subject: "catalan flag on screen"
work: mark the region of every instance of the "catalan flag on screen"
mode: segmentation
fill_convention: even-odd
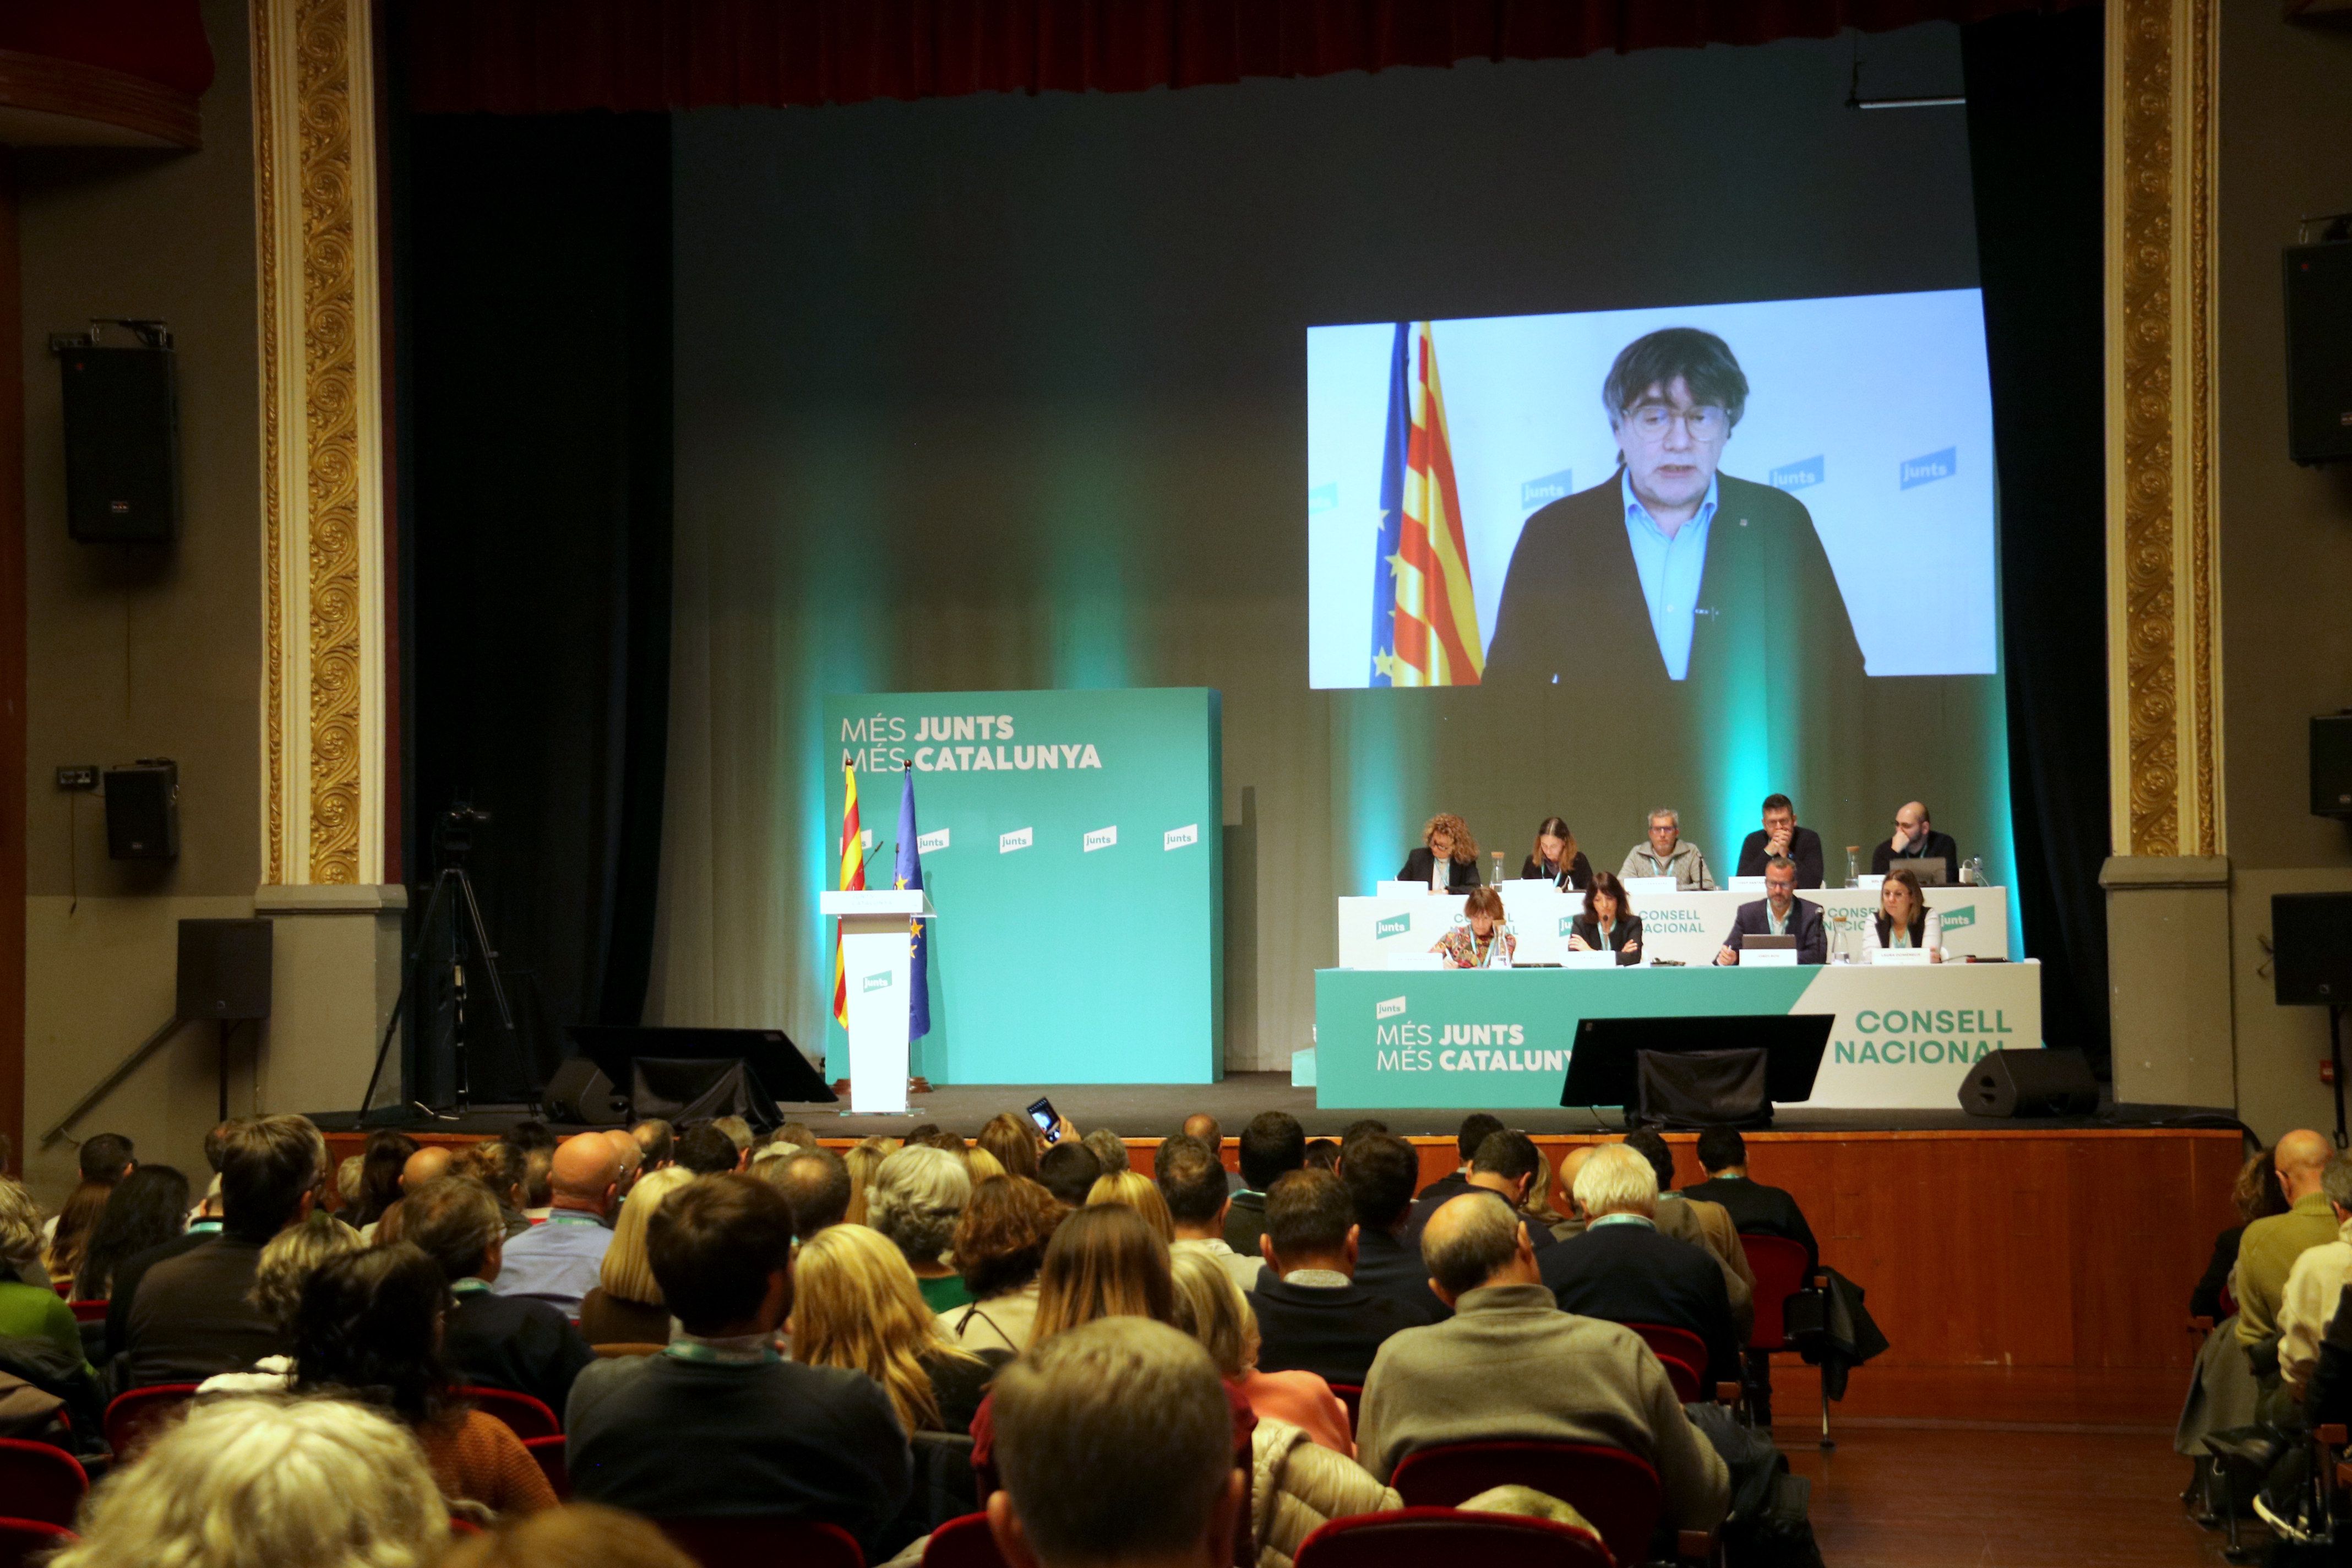
[[[861,891],[866,889],[864,855],[854,766],[845,766],[845,809],[842,832],[839,891]],[[837,919],[835,960],[834,1016],[845,1029],[847,1026],[847,994],[843,950]]]
[[[1483,653],[1433,342],[1433,322],[1398,322],[1391,359],[1372,626],[1372,686],[1413,687],[1478,684],[1483,672]]]

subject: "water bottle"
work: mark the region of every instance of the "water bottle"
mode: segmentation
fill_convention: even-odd
[[[1859,846],[1847,846],[1846,850],[1846,868],[1847,879],[1846,886],[1851,889],[1859,887]]]
[[[1981,856],[1972,856],[1963,865],[1960,874],[1962,883],[1971,886],[1985,886],[1989,885]]]

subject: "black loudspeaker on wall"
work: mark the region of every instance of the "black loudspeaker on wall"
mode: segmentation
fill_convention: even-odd
[[[543,1097],[543,1110],[551,1122],[579,1125],[617,1125],[627,1121],[631,1110],[628,1099],[617,1093],[612,1081],[595,1063],[583,1057],[562,1062],[550,1081]]]
[[[2352,459],[2352,241],[2293,247],[2284,251],[2287,389],[2289,404],[2289,453],[2294,463],[2311,465]]]
[[[177,1018],[185,1021],[200,1020],[239,1021],[268,1019],[271,1012],[273,923],[268,919],[187,919],[178,922]]]
[[[2084,1055],[2078,1049],[1996,1049],[1969,1068],[1958,1091],[1959,1105],[1969,1114],[1995,1118],[2090,1115],[2097,1110],[2098,1088]]]
[[[178,784],[176,764],[171,759],[149,759],[104,770],[103,791],[110,858],[117,859],[173,859],[179,855]]]
[[[2272,901],[2272,932],[2275,1001],[2282,1005],[2352,1005],[2352,893],[2323,892],[2273,895]]]
[[[2352,819],[2352,713],[2315,717],[2309,721],[2309,759],[2312,815]]]
[[[68,531],[72,539],[90,542],[169,543],[178,537],[181,510],[174,355],[162,323],[131,322],[144,346],[100,346],[90,337],[52,340],[61,368]]]

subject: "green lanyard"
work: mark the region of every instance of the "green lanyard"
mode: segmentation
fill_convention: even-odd
[[[677,1360],[700,1364],[719,1364],[742,1366],[780,1364],[783,1359],[772,1344],[756,1351],[724,1350],[708,1344],[678,1340],[667,1346],[664,1353]]]

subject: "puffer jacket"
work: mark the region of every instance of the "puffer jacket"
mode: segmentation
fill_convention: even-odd
[[[1252,1521],[1258,1550],[1257,1568],[1290,1568],[1300,1545],[1315,1530],[1330,1520],[1401,1508],[1402,1498],[1345,1456],[1318,1446],[1301,1427],[1260,1416],[1253,1436]]]

